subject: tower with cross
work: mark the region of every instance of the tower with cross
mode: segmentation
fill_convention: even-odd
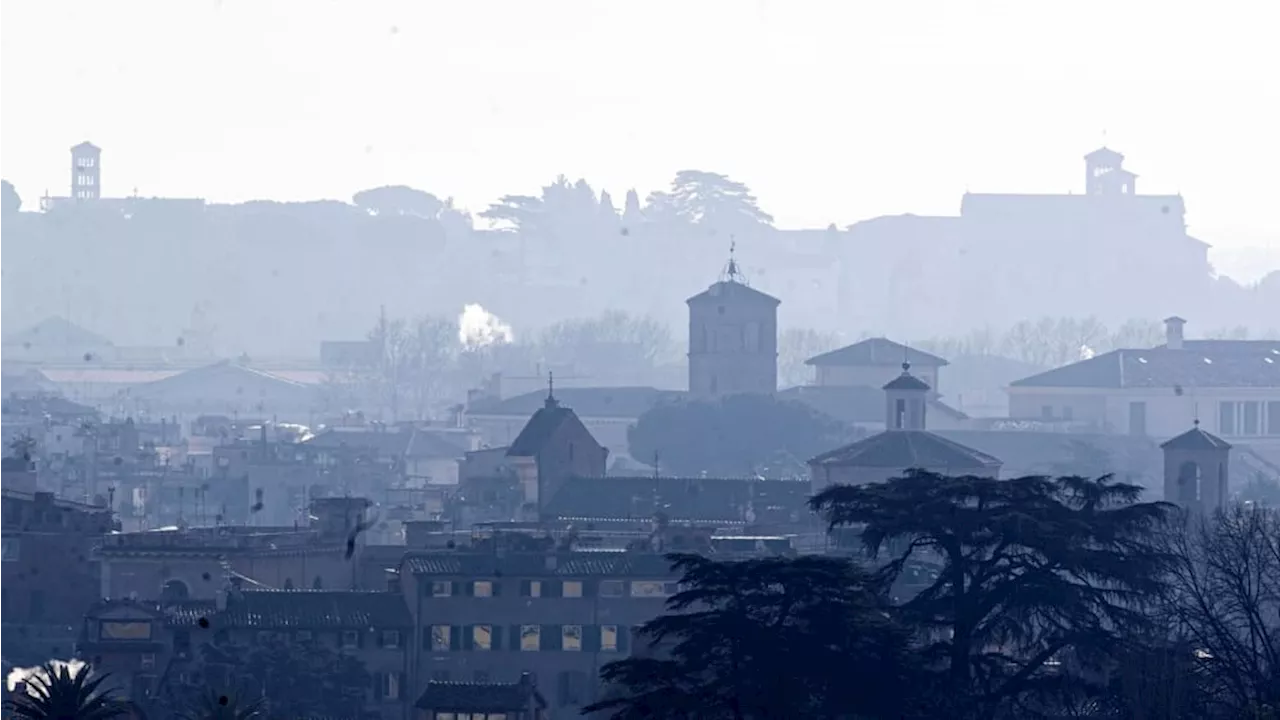
[[[711,398],[740,393],[774,393],[777,388],[777,309],[781,301],[751,286],[736,255],[736,242],[730,245],[729,258],[719,278],[706,290],[688,299],[689,320],[688,367],[690,393],[697,397]]]

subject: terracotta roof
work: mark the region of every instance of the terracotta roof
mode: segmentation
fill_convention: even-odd
[[[546,702],[538,690],[528,681],[513,683],[495,683],[431,681],[415,704],[417,709],[465,712],[481,712],[514,713],[526,710],[531,700],[541,708],[546,708]]]
[[[1187,450],[1195,451],[1200,450],[1214,451],[1219,450],[1229,450],[1232,446],[1220,438],[1201,429],[1198,423],[1193,428],[1161,444],[1161,447],[1166,449]]]
[[[866,339],[845,347],[830,351],[807,359],[804,364],[815,366],[892,366],[907,362],[925,367],[940,367],[949,364],[945,359],[929,353],[914,349],[883,337]]]
[[[1186,341],[1181,349],[1170,349],[1165,346],[1146,349],[1120,349],[1015,381],[1010,387],[1136,388],[1194,388],[1257,387],[1280,388],[1280,341],[1209,341]]]
[[[246,590],[228,599],[227,610],[217,611],[213,601],[184,601],[164,608],[168,624],[177,627],[197,627],[201,618],[208,618],[211,627],[279,629],[288,628],[337,628],[366,629],[372,627],[409,627],[413,623],[401,594],[381,591],[291,590]]]
[[[872,468],[917,468],[933,470],[962,471],[994,468],[1002,465],[999,459],[927,431],[913,430],[899,430],[883,432],[820,455],[810,460],[808,464]]]
[[[771,304],[776,307],[782,302],[773,296],[736,281],[720,281],[711,285],[708,289],[689,298],[686,302],[690,304],[699,304],[713,301],[722,303],[726,302],[745,301]]]
[[[402,568],[415,575],[440,576],[473,576],[529,578],[544,577],[626,576],[659,577],[674,576],[666,557],[651,553],[588,551],[563,552],[552,555],[540,553],[513,553],[499,556],[492,553],[456,551],[407,553],[402,562]]]

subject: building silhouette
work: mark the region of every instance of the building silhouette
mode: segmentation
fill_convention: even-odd
[[[84,141],[71,148],[72,166],[70,196],[76,200],[97,200],[101,198],[101,149],[92,143]]]
[[[688,299],[689,318],[688,366],[689,378],[688,391],[695,397],[711,398],[740,393],[774,393],[777,389],[777,310],[781,300],[748,286],[731,249],[729,261],[719,280],[704,291]]]

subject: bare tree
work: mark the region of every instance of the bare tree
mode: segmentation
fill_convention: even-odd
[[[807,328],[790,328],[781,333],[778,342],[778,360],[779,382],[782,388],[810,384],[812,373],[804,361],[815,356],[837,348],[842,343],[839,334],[832,332],[825,332]]]

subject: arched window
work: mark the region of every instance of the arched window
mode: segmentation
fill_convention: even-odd
[[[189,588],[186,583],[181,580],[175,579],[170,579],[163,584],[161,592],[161,602],[174,602],[188,599],[190,595]]]

